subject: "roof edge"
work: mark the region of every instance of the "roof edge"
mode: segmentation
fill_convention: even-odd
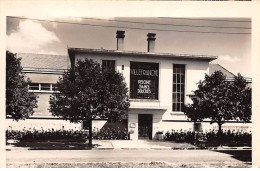
[[[182,54],[162,53],[156,53],[146,52],[128,51],[108,50],[102,49],[98,49],[80,48],[68,48],[69,55],[71,53],[88,53],[105,54],[123,55],[133,55],[144,56],[159,57],[174,58],[191,59],[209,60],[211,61],[214,60],[218,58],[217,56],[201,55]]]
[[[18,54],[23,55],[21,54],[27,55],[25,54],[29,55],[27,54],[34,55],[44,55],[47,56],[45,55],[52,56],[57,56],[68,57],[68,55],[64,54],[54,54],[40,53],[32,53],[28,52],[30,53],[21,52],[18,52],[14,54],[20,55]]]
[[[231,72],[221,65],[217,63],[217,65],[218,65],[225,70],[231,74],[231,75],[236,76],[236,75]]]

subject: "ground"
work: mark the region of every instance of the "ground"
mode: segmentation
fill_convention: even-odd
[[[190,147],[186,148],[187,145],[179,143],[178,146],[183,148],[173,148],[173,144],[167,142],[137,141],[120,141],[113,140],[109,141],[94,141],[94,144],[99,144],[97,148],[85,150],[80,149],[76,150],[47,150],[31,149],[23,147],[13,147],[7,148],[6,157],[7,167],[16,168],[42,168],[40,167],[49,168],[62,168],[66,167],[73,168],[77,167],[99,168],[157,168],[187,167],[190,168],[194,167],[198,168],[205,167],[223,168],[234,167],[244,168],[251,167],[251,149],[242,148],[238,149],[221,148],[213,150],[206,149],[202,150]]]
[[[227,151],[192,150],[154,150],[156,149],[138,150],[134,149],[124,150],[117,149],[115,150],[39,150],[35,150],[11,151],[7,152],[7,167],[77,167],[251,167],[247,160],[243,161],[237,159]],[[240,155],[247,156],[252,152],[250,150],[233,151],[236,155]]]

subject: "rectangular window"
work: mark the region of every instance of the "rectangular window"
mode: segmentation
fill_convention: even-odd
[[[116,70],[115,69],[115,60],[102,60],[102,71]]]
[[[138,62],[130,62],[130,98],[133,99],[158,99],[159,75],[159,65],[158,63]]]
[[[44,91],[55,91],[53,90],[57,87],[52,87],[52,90],[51,88],[51,84],[49,83],[31,83],[29,86],[29,90]],[[54,85],[56,85],[55,83]]]
[[[29,90],[39,90],[39,83],[31,83],[29,86]]]
[[[41,90],[46,91],[50,91],[51,90],[50,86],[51,87],[49,83],[41,83]]]
[[[185,90],[185,65],[175,64],[173,64],[173,84],[172,101],[172,111],[179,111],[179,112],[183,111]]]
[[[58,89],[57,84],[52,84],[52,91],[58,91]]]

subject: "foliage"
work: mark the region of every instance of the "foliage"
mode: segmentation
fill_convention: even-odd
[[[60,93],[54,94],[50,97],[50,112],[55,116],[61,117],[72,122],[76,123],[81,121],[85,121],[89,123],[90,137],[90,145],[92,142],[92,119],[105,119],[109,121],[117,121],[127,117],[127,111],[130,104],[128,100],[126,83],[124,81],[124,77],[119,72],[112,70],[107,70],[106,72],[102,72],[102,69],[99,63],[95,62],[92,60],[85,59],[84,61],[78,61],[76,66],[68,71],[64,73],[63,77],[58,79],[57,86]]]
[[[14,140],[27,141],[25,140],[32,141],[54,141],[61,140],[80,141],[84,141],[89,138],[88,137],[88,131],[82,130],[75,130],[71,129],[67,130],[61,129],[56,130],[52,129],[44,130],[43,129],[39,130],[29,128],[29,129],[24,128],[23,130],[14,130],[10,129],[6,130],[6,140]],[[122,130],[113,128],[111,129],[102,130],[93,133],[93,137],[94,139],[105,140],[115,140],[115,139],[119,140],[123,140],[128,139],[128,134],[127,130]]]
[[[247,84],[245,79],[239,74],[235,77],[233,81],[227,81],[226,76],[220,71],[216,71],[210,76],[206,74],[205,79],[198,83],[198,90],[194,91],[194,94],[190,96],[190,97],[194,104],[189,104],[185,106],[184,113],[193,121],[201,121],[205,119],[210,119],[211,123],[217,123],[219,126],[219,131],[221,130],[221,126],[225,121],[232,120],[240,120],[246,122],[251,121],[251,88],[246,87]]]
[[[93,133],[93,137],[94,139],[105,140],[125,140],[129,139],[128,134],[128,133],[127,129],[122,130],[119,128],[108,128],[106,129],[102,129],[99,131]]]
[[[21,58],[17,58],[16,55],[8,51],[6,51],[6,115],[7,117],[11,117],[15,120],[23,119],[27,118],[33,114],[34,113],[33,108],[37,108],[37,97],[34,93],[28,92],[28,86],[31,82],[28,77],[26,81],[25,79],[25,75],[22,71],[21,62]]]
[[[6,138],[7,140],[10,139],[23,141],[24,140],[35,141],[35,140],[39,141],[54,140],[68,140],[82,141],[86,139],[87,135],[86,131],[76,130],[62,130],[64,129],[56,130],[52,129],[44,130],[28,129],[24,129],[22,130],[6,130]]]
[[[252,135],[251,132],[238,132],[227,130],[229,131],[225,131],[221,134],[219,134],[213,130],[213,131],[206,132],[202,133],[203,132],[187,131],[177,130],[173,130],[170,132],[166,132],[164,136],[164,139],[168,141],[173,141],[179,143],[183,143],[185,142],[199,145],[199,142],[206,142],[209,146],[213,146],[218,145],[218,144],[217,140],[221,140],[221,144],[223,145],[234,146],[242,146],[244,145],[251,146]]]

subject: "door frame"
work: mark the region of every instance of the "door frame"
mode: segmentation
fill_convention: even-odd
[[[153,137],[153,114],[138,114],[138,140],[140,136],[139,135],[139,130],[140,126],[139,128],[140,124],[139,121],[140,115],[145,116],[151,117],[151,124],[150,122],[151,126],[151,130],[149,134],[151,135],[148,135],[148,139],[152,139]]]

